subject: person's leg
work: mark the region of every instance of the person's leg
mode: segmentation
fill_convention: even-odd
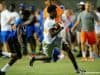
[[[92,62],[93,60],[94,62],[94,53],[95,45],[90,45],[90,49],[89,54],[90,55],[88,61]]]
[[[77,57],[81,57],[82,55],[81,48],[81,44],[80,35],[80,31],[77,31],[77,43],[79,50],[79,55],[78,53]]]
[[[0,75],[5,75],[5,74],[12,65],[19,59],[21,59],[22,55],[21,54],[20,44],[19,46],[18,40],[17,42],[15,38],[15,40],[10,39],[9,43],[9,47],[10,47],[12,53],[11,54],[11,60],[1,68],[0,73]],[[11,46],[11,44],[12,44],[12,45]]]
[[[4,75],[5,75],[5,72],[7,72],[10,67],[16,62],[17,59],[16,56],[17,58],[16,54],[12,54],[12,57],[10,61],[1,68],[0,72],[3,73],[4,73]],[[0,73],[0,75],[1,75],[1,74]]]
[[[43,53],[43,47],[42,42],[40,42],[39,49],[39,53]]]
[[[100,56],[100,34],[97,34],[97,55]]]
[[[85,32],[81,32],[81,36],[80,34],[81,40],[81,45],[82,53],[82,57],[81,61],[87,61],[86,54],[85,43],[86,43],[87,33]]]
[[[40,56],[42,55],[37,56],[39,55],[33,54],[31,59],[29,63],[30,66],[32,66],[34,62],[34,61],[38,60],[42,60],[43,61],[44,60],[46,62],[51,62],[52,53],[53,49],[58,45],[55,46],[55,42],[53,42],[50,44],[44,43],[43,41],[43,49],[45,50],[44,55]],[[57,43],[56,42],[56,44],[57,44]]]
[[[7,42],[6,42],[2,45],[4,46],[4,50],[7,52],[9,52],[10,51],[9,46]]]
[[[28,43],[32,53],[34,54],[36,50],[36,39],[35,41],[34,37],[29,37],[28,40],[29,43]]]
[[[9,52],[7,52],[0,50],[0,56],[5,56],[10,58],[11,57],[11,53]]]
[[[48,56],[50,55],[43,54],[39,55],[35,53],[33,54],[32,54],[29,64],[31,66],[33,66],[33,64],[35,61],[39,61],[50,62],[51,61],[51,57]],[[51,51],[50,50],[48,47],[49,51],[48,49],[49,52],[47,54]],[[46,49],[46,51],[47,51],[47,50]]]
[[[33,66],[33,64],[35,61],[39,61],[50,62],[51,59],[52,58],[45,55],[41,55],[35,54],[33,55],[32,55],[30,60],[29,63],[30,66]]]
[[[76,33],[69,32],[70,34],[71,45],[71,49],[73,53],[76,52],[75,46],[76,42]]]
[[[96,33],[94,32],[89,32],[87,33],[88,37],[88,42],[90,46],[90,56],[88,61],[94,61],[94,52],[96,48]]]
[[[27,48],[27,44],[26,35],[24,33],[22,36],[23,43],[23,47],[21,48],[23,52],[23,55],[27,55],[28,53]]]
[[[100,57],[100,36],[99,38],[98,49],[98,53]]]
[[[79,73],[79,68],[76,61],[74,56],[72,52],[71,53],[71,49],[69,45],[65,43],[63,43],[63,49],[68,55],[68,56],[72,63],[76,72]]]
[[[18,57],[16,53],[9,53],[1,51],[0,50],[0,55],[5,56],[7,56],[11,58],[11,60],[0,69],[0,75],[5,75],[5,74],[12,65],[17,61]]]
[[[11,52],[10,51],[8,43],[8,39],[11,32],[9,31],[2,31],[1,34],[3,46],[3,50],[7,52]]]

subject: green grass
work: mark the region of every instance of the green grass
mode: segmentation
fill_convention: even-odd
[[[76,75],[74,72],[74,70],[71,62],[66,58],[68,60],[64,60],[66,59],[60,61],[56,63],[44,63],[39,61],[34,63],[33,67],[30,67],[28,63],[29,63],[29,57],[27,56],[28,57],[23,57],[21,60],[17,61],[17,63],[12,66],[7,73],[7,75]],[[100,58],[98,58],[93,62],[80,62],[80,61],[79,57],[77,60],[80,67],[85,69],[90,72],[100,72]],[[5,64],[7,64],[5,63],[9,60],[7,59],[0,58],[0,67],[1,67]],[[93,74],[96,75],[98,74]],[[91,75],[90,73],[89,75]],[[98,75],[100,75],[99,73]]]

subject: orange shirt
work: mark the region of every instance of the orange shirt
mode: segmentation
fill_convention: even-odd
[[[61,21],[61,16],[63,13],[63,11],[60,6],[57,6],[56,11],[57,11],[57,15],[56,19],[55,19],[57,23],[60,23]]]
[[[57,16],[55,20],[58,24],[59,23],[61,22],[61,16],[63,13],[63,11],[60,7],[60,6],[55,5],[57,6],[56,10],[57,12]],[[47,7],[48,8],[47,6],[44,10],[44,14],[42,15],[44,15],[44,19],[46,19],[49,15],[47,11]]]

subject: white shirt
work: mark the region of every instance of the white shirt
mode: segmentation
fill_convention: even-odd
[[[7,10],[5,10],[1,12],[1,31],[11,31],[11,26],[12,25],[8,24],[8,22],[11,17],[11,15],[9,11]]]
[[[65,14],[63,14],[62,17],[63,23],[64,21],[64,26],[65,28],[69,26],[72,21],[72,24],[75,20],[75,16],[74,15],[69,17],[71,18],[69,19],[67,18]]]
[[[99,26],[96,22],[95,29],[96,33],[98,34],[99,33],[100,35],[100,24]],[[98,16],[99,22],[100,20],[100,13],[98,12],[96,12],[96,15]]]
[[[56,23],[54,19],[47,18],[44,23],[44,41],[43,39],[44,42],[49,44],[50,43],[55,39],[51,37],[49,31],[49,29],[53,28],[55,23]]]
[[[20,18],[19,14],[16,12],[11,12],[11,18],[13,18],[12,22],[10,23],[13,24],[14,24],[16,20]]]

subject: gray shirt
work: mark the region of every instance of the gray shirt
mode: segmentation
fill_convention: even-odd
[[[80,13],[78,17],[78,21],[80,21],[82,25],[81,27],[81,31],[94,31],[95,27],[94,24],[95,26],[95,20],[98,21],[98,19],[97,15],[93,12],[90,12],[84,11]]]

